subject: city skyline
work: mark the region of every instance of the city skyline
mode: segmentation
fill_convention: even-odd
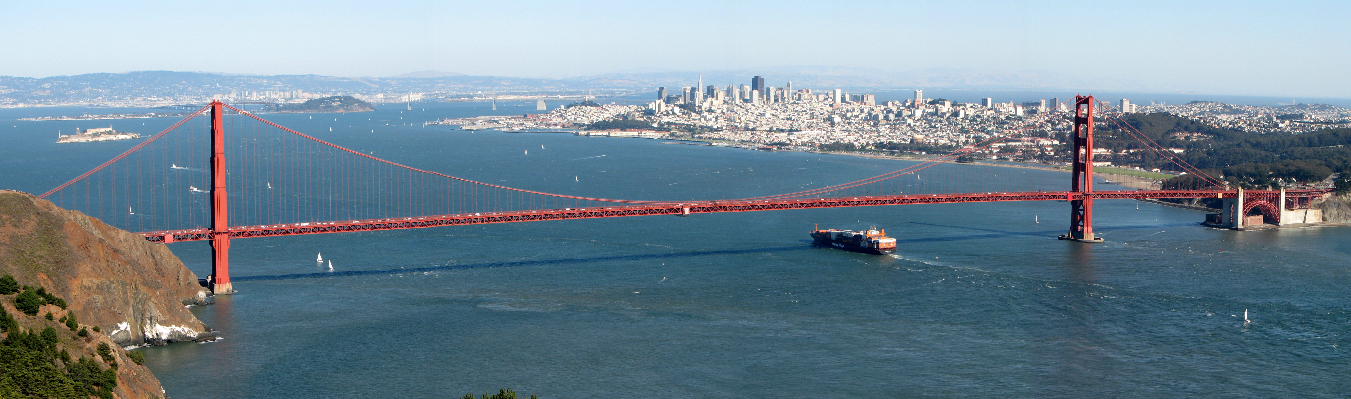
[[[309,74],[352,77],[393,76],[428,70],[474,75],[552,78],[617,75],[650,72],[772,69],[777,65],[810,65],[859,71],[903,81],[922,71],[960,83],[965,75],[1002,76],[1011,80],[1044,80],[1033,87],[1048,88],[1334,98],[1351,98],[1351,79],[1338,71],[1351,61],[1351,50],[1338,42],[1350,29],[1336,22],[1351,14],[1351,5],[1338,2],[1148,2],[1088,4],[1061,1],[1029,5],[987,2],[929,3],[838,2],[633,4],[625,2],[562,4],[529,1],[508,4],[408,1],[377,3],[300,1],[284,4],[245,1],[232,8],[213,9],[168,2],[142,1],[113,5],[88,2],[60,6],[24,3],[0,5],[0,31],[9,40],[0,53],[0,76],[37,77],[153,70],[200,71],[250,75]]]

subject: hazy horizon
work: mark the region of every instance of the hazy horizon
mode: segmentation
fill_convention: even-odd
[[[0,30],[8,42],[0,51],[0,75],[39,78],[87,74],[158,70],[250,75],[317,75],[347,77],[389,77],[426,70],[469,75],[551,79],[656,72],[752,70],[803,66],[865,70],[900,79],[917,71],[955,71],[1039,80],[1035,88],[1062,89],[1077,87],[1100,90],[1314,98],[1351,98],[1351,78],[1340,70],[1351,63],[1351,47],[1340,42],[1351,30],[1338,22],[1351,15],[1351,3],[1324,1],[1284,3],[1236,1],[1099,3],[1056,1],[1033,4],[993,2],[740,2],[733,4],[705,1],[654,4],[614,1],[567,3],[532,1],[505,3],[403,1],[385,2],[238,2],[232,7],[215,9],[179,2],[134,1],[111,4],[80,2],[73,4],[21,3],[0,5]]]

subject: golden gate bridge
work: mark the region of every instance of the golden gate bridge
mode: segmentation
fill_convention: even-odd
[[[1137,190],[1095,191],[1093,185],[1094,97],[1077,95],[1073,117],[1071,185],[1068,191],[1016,191],[993,189],[981,192],[950,192],[941,185],[919,185],[905,178],[1025,133],[1030,124],[905,168],[859,180],[807,190],[749,198],[681,201],[615,199],[551,193],[488,183],[408,166],[327,142],[258,117],[251,112],[216,101],[193,112],[175,124],[112,159],[39,196],[65,208],[79,210],[115,226],[134,231],[153,242],[209,241],[213,250],[210,288],[215,295],[233,292],[229,272],[229,247],[231,239],[421,228],[464,225],[601,218],[870,206],[1015,201],[1068,201],[1071,221],[1062,239],[1088,243],[1103,241],[1093,233],[1093,200],[1108,199],[1221,198],[1225,204],[1221,225],[1238,228],[1256,221],[1278,223],[1293,210],[1309,208],[1313,198],[1327,194],[1327,190],[1237,190],[1194,167],[1117,118],[1104,118],[1142,143],[1144,147],[1205,182],[1206,188],[1187,190]],[[966,175],[949,178],[975,180],[988,177]]]

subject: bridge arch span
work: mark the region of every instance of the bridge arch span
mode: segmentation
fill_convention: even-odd
[[[1252,216],[1259,215],[1263,216],[1263,223],[1270,224],[1279,224],[1281,214],[1280,209],[1270,202],[1266,200],[1253,200],[1245,203],[1242,214],[1246,216]]]

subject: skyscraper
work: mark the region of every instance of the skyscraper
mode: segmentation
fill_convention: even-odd
[[[763,77],[759,76],[754,76],[752,80],[751,90],[757,90],[764,94],[765,85],[765,81]]]
[[[694,101],[696,105],[702,105],[704,101],[704,94],[702,90],[703,86],[702,81],[702,77],[701,73],[698,77],[698,85],[693,88],[694,92]]]
[[[923,91],[920,89],[916,89],[915,92],[914,99],[916,107],[921,107],[924,105],[923,96]]]
[[[666,88],[664,87],[659,87],[658,90],[658,100],[665,100],[667,96]]]
[[[1121,113],[1131,113],[1135,112],[1133,105],[1128,99],[1122,99],[1120,102]]]
[[[982,98],[982,102],[981,103],[983,107],[989,108],[993,107],[993,102],[992,98],[988,97],[984,97],[986,98]]]
[[[1060,103],[1058,99],[1059,98],[1052,98],[1047,104],[1049,111],[1053,112],[1059,109]]]

